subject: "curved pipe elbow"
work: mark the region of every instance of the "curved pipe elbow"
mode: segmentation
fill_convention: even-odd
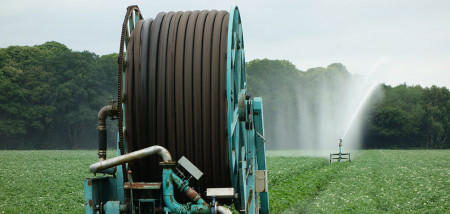
[[[117,114],[118,109],[118,105],[116,102],[112,102],[112,104],[108,105],[105,106],[101,108],[101,109],[98,113],[98,118],[99,124],[102,120],[104,122],[108,116],[113,116]]]
[[[164,162],[172,161],[172,158],[168,150],[161,146],[155,145],[150,147],[149,147],[123,155],[95,163],[90,166],[90,170],[92,173],[96,173],[102,170],[123,164],[137,159],[141,159],[151,155],[157,154],[158,155],[162,158]]]
[[[117,105],[111,104],[106,106],[105,106],[101,108],[101,109],[98,113],[98,129],[104,128],[106,125],[106,120],[108,116],[114,116],[117,111]]]
[[[169,213],[202,213],[207,214],[211,213],[211,209],[208,204],[190,204],[192,205],[185,204],[181,204],[175,200],[174,196],[172,195],[165,195],[163,198],[164,202],[164,206],[168,209]]]
[[[151,147],[155,147],[156,153],[162,158],[164,162],[172,161],[172,158],[170,152],[165,148],[161,146],[156,145]]]
[[[100,111],[98,113],[98,119],[99,121],[104,120],[105,120],[109,113],[112,107],[110,106],[112,105],[109,105],[102,107]]]
[[[167,208],[167,211],[171,213],[211,213],[211,208],[194,190],[189,187],[188,181],[184,181],[177,176],[170,168],[163,168],[163,197],[165,209]],[[174,196],[174,183],[180,191],[185,193],[193,202],[190,204],[181,204],[177,202]]]

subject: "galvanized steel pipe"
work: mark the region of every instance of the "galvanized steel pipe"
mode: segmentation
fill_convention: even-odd
[[[156,145],[147,148],[136,151],[123,155],[119,156],[106,160],[95,163],[90,166],[90,170],[92,173],[96,173],[105,169],[109,168],[125,163],[135,160],[144,158],[151,155],[158,154],[163,160],[165,162],[171,161],[172,159],[171,155],[167,149],[161,146]]]

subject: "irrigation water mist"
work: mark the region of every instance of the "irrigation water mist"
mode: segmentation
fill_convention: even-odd
[[[344,140],[347,133],[351,127],[353,123],[357,117],[360,113],[360,112],[367,102],[369,97],[370,97],[377,87],[378,86],[377,84],[373,84],[369,89],[365,95],[363,97],[361,101],[357,107],[354,113],[351,118],[349,123],[342,137],[343,141]]]
[[[309,155],[318,155],[322,156],[338,150],[339,139],[343,138],[343,152],[360,149],[363,129],[363,119],[368,113],[367,108],[372,101],[381,96],[375,96],[381,94],[378,85],[371,76],[379,65],[386,61],[385,57],[373,65],[369,74],[365,77],[350,74],[346,71],[331,71],[323,75],[336,75],[332,72],[342,73],[330,78],[319,78],[320,80],[313,83],[304,83],[311,85],[307,86],[294,88],[295,92],[292,97],[294,101],[292,106],[287,105],[283,106],[281,110],[276,113],[276,121],[272,121],[275,125],[276,129],[273,138],[277,145],[274,149],[281,150],[292,149],[308,151]],[[290,122],[292,118],[296,118],[294,122]]]

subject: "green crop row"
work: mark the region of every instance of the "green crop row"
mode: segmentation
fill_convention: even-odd
[[[267,161],[268,163],[270,208],[272,213],[280,213],[285,210],[290,209],[294,206],[296,206],[296,211],[303,211],[306,206],[317,193],[325,189],[329,182],[339,176],[339,171],[345,169],[348,163],[336,164],[330,164],[325,158],[311,157],[268,157]]]
[[[308,207],[308,213],[450,213],[450,150],[412,150],[408,151],[388,150],[369,150],[361,152],[361,155],[344,170],[340,172],[338,178],[331,181],[325,190],[319,193]]]
[[[326,158],[312,157],[276,156],[283,153],[269,153],[267,158],[268,170],[269,194],[271,213],[449,213],[450,207],[450,150],[413,150],[409,151],[387,150],[367,150],[360,152],[359,156],[350,163],[336,163],[330,164]],[[95,151],[0,151],[0,213],[83,213],[83,178],[92,176],[87,167],[97,160]],[[114,156],[114,151],[110,151],[108,157]]]

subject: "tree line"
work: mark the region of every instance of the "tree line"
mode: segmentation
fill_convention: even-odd
[[[0,149],[74,149],[95,148],[97,139],[96,124],[99,109],[117,98],[117,54],[99,56],[94,53],[86,51],[72,51],[64,45],[56,42],[49,42],[36,46],[11,46],[7,48],[0,48]],[[362,81],[360,76],[350,74],[342,64],[334,63],[325,68],[312,68],[305,71],[298,70],[291,62],[284,60],[257,59],[247,63],[247,87],[250,95],[263,97],[264,114],[266,137],[270,140],[280,139],[279,133],[287,133],[282,136],[286,141],[298,141],[298,127],[314,124],[321,115],[321,108],[342,108],[341,97],[350,95],[345,93],[354,82]],[[450,126],[450,91],[444,87],[428,87],[400,85],[394,87],[382,84],[381,88],[384,96],[376,102],[371,102],[368,113],[364,115],[363,123],[364,133],[363,140],[365,148],[449,148]],[[115,146],[115,123],[108,121],[109,146]],[[299,112],[306,108],[311,109],[309,121],[301,123],[303,117]],[[276,145],[267,144],[268,149],[278,149]],[[316,99],[321,96],[327,99]]]
[[[56,42],[48,42],[44,44],[30,47],[12,46],[0,49],[0,148],[5,149],[69,149],[92,148],[96,146],[97,133],[96,128],[97,112],[103,106],[108,104],[112,99],[116,99],[117,65],[117,54],[100,56],[87,51],[80,52],[71,50],[64,45]]]
[[[409,86],[403,84],[393,87],[388,85],[382,84],[382,88],[384,93],[384,98],[370,106],[370,113],[366,118],[366,134],[364,137],[365,147],[370,148],[438,148],[436,149],[450,148],[450,91],[445,87],[441,87],[433,86],[424,88],[420,86]]]

